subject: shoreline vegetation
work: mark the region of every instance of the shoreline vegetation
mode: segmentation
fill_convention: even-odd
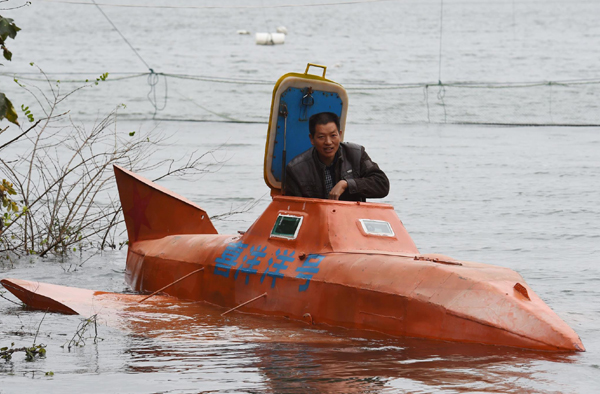
[[[217,169],[222,164],[212,155],[219,147],[200,154],[195,150],[176,159],[155,160],[154,153],[169,146],[168,137],[154,129],[147,132],[141,130],[123,132],[118,129],[118,115],[124,104],[119,105],[107,114],[98,117],[91,127],[78,124],[64,107],[69,99],[75,97],[78,91],[95,86],[109,78],[107,73],[72,90],[64,91],[59,80],[51,80],[41,69],[32,63],[43,77],[45,83],[34,85],[24,84],[14,78],[15,85],[27,92],[33,103],[30,107],[21,104],[21,110],[25,116],[24,125],[19,124],[17,112],[6,95],[0,91],[0,122],[4,119],[13,124],[0,128],[0,135],[4,137],[0,142],[0,260],[2,267],[13,267],[15,260],[27,256],[45,257],[51,255],[61,261],[70,260],[67,272],[76,270],[100,250],[121,248],[127,244],[118,192],[114,180],[113,165],[119,165],[136,172],[151,172],[158,175],[155,181],[169,177],[194,177]],[[0,358],[10,364],[15,353],[24,353],[26,362],[30,362],[45,358],[47,345],[37,342],[39,331],[45,317],[45,313],[39,323],[31,346],[0,344]],[[93,343],[99,340],[95,315],[81,321],[70,341],[64,344],[68,349],[85,346],[87,330],[93,327]],[[11,28],[14,33],[9,37],[14,38],[18,29],[11,20],[0,17],[0,35],[5,58],[9,60],[12,55],[4,45],[6,27]],[[0,291],[0,297],[24,309],[24,305],[5,296],[6,291]],[[47,371],[44,376],[53,377],[55,372]],[[80,262],[74,263],[72,258],[78,255]]]
[[[0,90],[0,121],[5,119],[13,125],[0,126],[0,135],[6,137],[6,141],[0,141],[0,169],[2,173],[0,187],[0,260],[9,260],[28,255],[45,256],[50,253],[65,257],[70,252],[81,252],[93,248],[100,249],[122,247],[128,241],[120,240],[121,208],[113,179],[112,165],[117,164],[133,171],[143,172],[152,170],[159,173],[158,180],[171,176],[183,177],[208,172],[214,163],[208,161],[212,150],[200,155],[195,151],[178,159],[152,160],[153,153],[168,146],[167,138],[155,130],[146,133],[141,131],[120,132],[117,126],[118,110],[126,107],[122,103],[107,114],[98,117],[91,128],[78,124],[64,108],[66,102],[81,90],[95,86],[108,79],[108,72],[71,90],[64,91],[59,80],[51,80],[47,74],[32,62],[31,66],[36,67],[43,78],[43,83],[30,85],[14,79],[15,84],[26,92],[32,104],[21,106],[27,126],[19,124],[17,112],[8,97]],[[12,61],[13,54],[6,46],[8,38],[15,39],[20,29],[13,20],[0,15],[0,44],[5,61]],[[2,10],[23,8],[31,3],[27,3]]]
[[[4,137],[0,142],[0,260],[2,267],[14,267],[14,261],[25,256],[45,257],[51,255],[60,261],[71,260],[67,271],[76,270],[92,256],[103,250],[121,248],[127,244],[120,204],[112,167],[116,164],[136,172],[151,172],[158,175],[155,181],[169,177],[194,177],[217,169],[222,164],[212,155],[219,147],[200,154],[196,150],[175,159],[155,160],[154,152],[169,147],[168,137],[154,129],[147,132],[141,130],[123,132],[118,129],[118,115],[124,104],[119,105],[107,114],[98,117],[91,127],[78,124],[65,107],[69,99],[73,99],[80,90],[93,87],[107,80],[108,72],[74,89],[65,91],[58,80],[51,80],[42,69],[30,62],[31,67],[36,67],[43,78],[44,83],[26,84],[14,79],[15,85],[27,92],[33,104],[20,106],[25,119],[19,124],[17,111],[4,93],[0,91],[0,121],[5,119],[12,124],[0,127],[0,135]],[[45,317],[45,313],[39,323],[31,346],[15,346],[14,340],[10,345],[0,344],[0,358],[9,363],[15,353],[24,352],[26,361],[34,361],[46,357],[46,345],[37,343],[38,334]],[[82,320],[71,340],[64,344],[69,348],[84,346],[88,329],[94,327],[93,342],[97,343],[98,335],[96,315]],[[6,38],[15,38],[19,29],[11,19],[0,16],[0,44],[5,59],[11,61],[12,54],[5,45]],[[24,305],[4,296],[5,291],[0,291],[0,297],[24,309]],[[71,262],[78,253],[80,263]],[[45,372],[45,377],[52,377],[54,372]]]
[[[98,118],[91,127],[78,124],[67,110],[63,110],[66,101],[82,89],[94,86],[108,78],[108,74],[103,74],[95,81],[66,92],[62,91],[60,81],[53,81],[38,67],[46,82],[44,87],[27,85],[15,80],[18,85],[29,93],[37,108],[29,114],[28,121],[34,124],[25,130],[21,127],[20,134],[0,147],[0,170],[2,174],[2,225],[0,237],[0,257],[7,259],[29,255],[45,256],[49,254],[64,256],[71,252],[81,252],[92,249],[120,248],[128,242],[123,237],[122,216],[112,166],[119,165],[135,172],[151,172],[158,175],[154,181],[170,177],[192,177],[216,170],[221,163],[212,155],[218,148],[201,153],[194,151],[177,158],[159,160],[153,159],[155,152],[169,147],[168,137],[154,129],[122,132],[118,128],[118,114],[126,105],[121,104],[105,115]]]

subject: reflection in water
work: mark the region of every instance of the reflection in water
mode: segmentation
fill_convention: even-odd
[[[158,307],[156,313],[139,314],[135,309],[122,312],[123,321],[131,333],[127,353],[129,357],[126,367],[127,372],[140,372],[184,374],[201,373],[202,385],[212,382],[219,385],[229,380],[237,390],[255,391],[261,386],[269,392],[342,392],[346,393],[393,392],[399,388],[412,392],[429,392],[442,389],[462,391],[501,392],[535,392],[549,385],[534,367],[539,361],[568,363],[573,362],[576,355],[539,352],[489,346],[458,344],[417,339],[391,338],[373,333],[318,326],[309,326],[304,323],[239,313],[224,318],[220,316],[222,309],[199,303],[183,303]],[[127,314],[135,312],[136,319],[127,318]]]

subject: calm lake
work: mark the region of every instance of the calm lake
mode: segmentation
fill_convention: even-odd
[[[29,311],[0,298],[0,346],[27,346],[36,340],[47,345],[47,357],[30,363],[18,352],[9,363],[0,362],[0,393],[216,393],[395,392],[596,393],[600,384],[600,126],[576,127],[600,123],[597,59],[600,55],[600,2],[464,1],[400,1],[359,2],[354,4],[311,6],[319,2],[295,0],[280,8],[277,1],[136,2],[141,7],[114,7],[132,2],[103,1],[101,8],[142,57],[138,57],[95,6],[43,0],[21,9],[1,12],[22,27],[16,39],[7,42],[15,57],[1,68],[0,86],[18,108],[22,103],[37,111],[34,99],[11,81],[15,75],[21,82],[48,88],[30,62],[35,62],[65,92],[109,71],[108,80],[80,91],[63,104],[75,123],[88,127],[118,104],[126,104],[117,127],[120,133],[146,133],[156,128],[172,139],[153,159],[157,160],[216,149],[213,160],[222,162],[217,170],[192,179],[167,179],[160,184],[194,201],[213,216],[256,204],[252,209],[214,222],[220,234],[247,230],[271,200],[263,178],[264,145],[273,84],[286,72],[303,72],[308,61],[329,66],[326,76],[348,87],[350,106],[345,139],[362,144],[391,180],[391,193],[382,202],[391,203],[422,253],[442,253],[458,259],[495,264],[516,270],[545,302],[580,335],[587,353],[562,354],[401,338],[236,313],[221,318],[222,309],[208,305],[182,302],[98,325],[98,343],[89,330],[83,347],[62,348],[75,334],[83,317]],[[129,291],[124,280],[125,250],[97,253],[83,263],[76,255],[70,260],[30,258],[0,263],[0,276],[115,292]],[[272,31],[284,25],[289,33],[283,46],[256,46],[253,35],[237,35],[236,30]],[[145,63],[161,75],[151,92]],[[0,139],[2,144],[19,131],[12,126]],[[439,80],[473,85],[435,86]],[[18,152],[1,151],[3,161]]]

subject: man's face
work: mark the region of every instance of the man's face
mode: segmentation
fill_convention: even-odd
[[[333,162],[335,155],[339,148],[340,138],[339,130],[334,122],[332,122],[325,124],[317,124],[315,127],[315,131],[314,136],[309,134],[311,143],[315,148],[322,163],[329,165]]]

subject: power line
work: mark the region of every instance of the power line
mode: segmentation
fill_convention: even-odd
[[[160,9],[199,9],[203,10],[210,9],[250,9],[273,8],[297,8],[329,6],[350,5],[385,2],[397,2],[403,0],[356,0],[354,1],[330,2],[322,3],[300,4],[257,5],[235,6],[182,6],[160,5],[147,5],[121,4],[101,3],[99,4],[105,7],[137,8]],[[77,1],[51,0],[42,0],[51,3],[57,3],[77,5],[91,5],[90,3]]]
[[[441,84],[442,61],[442,50],[443,28],[443,0],[440,0],[440,24],[439,45],[439,58],[438,79],[440,86]]]
[[[165,92],[164,100],[163,105],[159,107],[157,102],[156,93],[156,86],[159,81],[159,76],[154,71],[142,57],[139,53],[121,32],[101,8],[95,0],[91,0],[93,3],[112,26],[128,45],[133,51],[139,59],[143,62],[150,72],[147,78],[147,82],[150,87],[150,91],[148,92],[147,97],[149,101],[154,108],[154,113],[153,117],[155,117],[157,112],[165,109],[167,105],[168,93],[168,89],[167,78],[164,78]]]
[[[575,80],[551,81],[515,82],[487,82],[459,81],[442,83],[428,82],[397,84],[384,83],[344,84],[347,91],[400,91],[410,89],[423,89],[424,96],[422,103],[427,112],[426,122],[434,124],[450,123],[455,124],[468,124],[490,126],[558,126],[599,127],[593,120],[580,119],[581,123],[572,123],[562,120],[565,114],[564,109],[558,108],[562,113],[556,114],[555,95],[559,94],[559,88],[569,88],[575,86],[600,86],[600,79],[573,79]],[[515,116],[514,121],[498,122],[491,121],[494,117],[486,121],[485,117],[478,121],[467,121],[472,115],[467,113],[465,120],[460,121],[461,115],[450,116],[443,101],[445,97],[437,97],[444,110],[442,122],[436,122],[431,111],[432,107],[430,101],[429,88],[436,87],[446,89],[474,89],[489,90],[485,93],[500,89],[530,89],[549,88],[549,122],[543,122],[535,123],[528,120],[529,115]],[[272,87],[273,81],[229,79],[196,75],[151,73],[141,73],[136,74],[116,73],[121,77],[106,79],[105,83],[122,83],[130,79],[144,77],[161,76],[165,78],[165,104],[168,97],[166,82],[167,77],[177,78],[211,84],[221,84],[254,85],[259,84],[265,86],[264,91]],[[221,119],[191,119],[183,116],[174,118],[165,117],[157,118],[156,106],[152,119],[166,121],[210,122],[235,123],[264,123],[268,120],[254,120],[234,118],[226,112],[212,110],[179,91],[174,91],[184,99],[207,113]],[[26,77],[5,72],[0,73],[0,77],[47,82],[45,78],[32,78],[28,72]],[[66,80],[61,78],[61,82],[86,83],[81,80]],[[80,75],[83,73],[60,73],[62,75]],[[135,120],[139,118],[125,116],[124,119]],[[151,99],[151,103],[156,103],[156,94]],[[539,111],[542,100],[537,100]],[[58,73],[45,73],[49,77]],[[579,88],[580,93],[585,88]],[[478,97],[484,98],[478,92]],[[561,119],[555,117],[560,115]]]
[[[528,81],[509,82],[499,81],[450,81],[441,83],[441,86],[446,87],[470,89],[497,89],[526,88],[552,85],[553,86],[592,85],[600,84],[600,79],[574,79],[568,80]],[[222,84],[257,85],[274,86],[274,80],[265,80],[234,78],[229,78],[201,75],[169,73],[154,73],[155,75],[179,79]],[[340,83],[348,90],[360,91],[367,90],[384,90],[428,88],[436,86],[440,86],[440,82],[429,81],[427,82],[393,83]],[[115,78],[108,78],[105,83],[150,76],[153,73],[109,72],[109,75],[122,75]],[[0,72],[0,77],[14,78],[33,81],[46,81],[46,79],[28,77],[32,75],[40,75],[36,72],[22,72],[18,73]],[[46,75],[58,76],[81,75],[99,75],[103,72],[45,72]],[[86,83],[85,79],[61,79],[61,82]]]
[[[372,3],[391,2],[400,2],[406,5],[421,5],[425,3],[432,4],[436,4],[436,0],[423,1],[389,0],[358,0],[354,1],[326,2],[321,3],[299,4],[293,4],[261,5],[239,6],[188,6],[154,5],[124,4],[112,3],[98,3],[105,7],[132,8],[161,9],[197,9],[201,10],[214,9],[249,9],[272,8],[298,8],[315,7],[338,6],[355,5]],[[521,3],[530,4],[543,4],[545,5],[554,3],[561,4],[567,3],[570,4],[578,4],[595,3],[597,0],[522,0]],[[452,5],[467,4],[476,4],[484,6],[488,6],[491,4],[509,4],[515,0],[496,0],[492,1],[482,0],[465,0],[461,1],[455,1],[451,2]],[[90,3],[79,1],[55,0],[41,0],[42,2],[65,4],[90,6]]]
[[[444,122],[448,121],[447,120],[447,115],[446,106],[444,100],[445,94],[446,92],[441,80],[442,64],[442,53],[443,31],[443,7],[444,3],[443,0],[440,0],[440,24],[439,47],[439,53],[438,76],[438,85],[439,87],[437,95],[438,100],[441,102],[444,113]],[[424,88],[427,90],[427,87]],[[428,115],[429,118],[429,112]]]
[[[96,2],[95,0],[91,0],[93,3],[112,26],[128,45],[133,51],[137,56],[145,65],[151,72],[153,72],[152,68],[147,63],[138,52],[121,32],[111,20],[104,12],[101,8]]]
[[[595,128],[600,127],[600,123],[544,123],[522,122],[475,122],[461,121],[439,122],[432,122],[430,121],[426,123],[437,124],[450,124],[455,125],[478,126],[514,127],[573,127],[582,128],[593,127]],[[186,118],[153,118],[154,120],[162,122],[182,122],[205,123],[247,124],[268,124],[268,117],[261,121],[239,120],[213,120]],[[128,117],[127,121],[144,121],[148,118]],[[352,122],[356,125],[373,125],[372,121],[367,122]],[[414,124],[410,122],[405,123],[400,122],[392,124]]]

